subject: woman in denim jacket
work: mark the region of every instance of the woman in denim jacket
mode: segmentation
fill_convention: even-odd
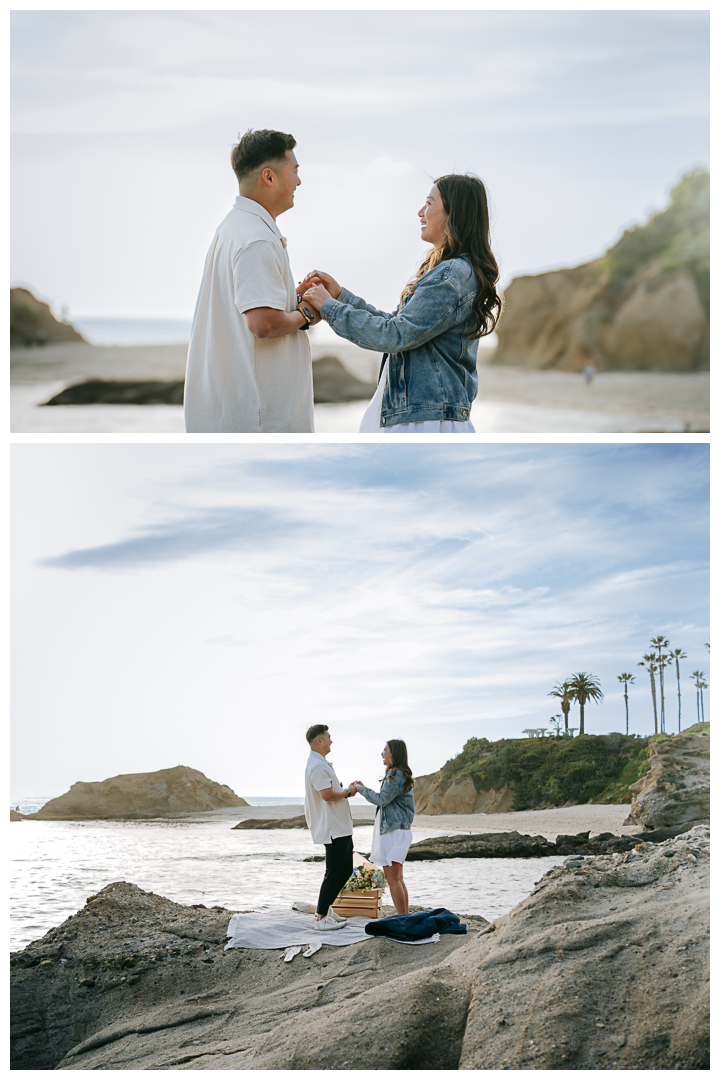
[[[340,336],[365,349],[384,352],[377,389],[360,426],[360,432],[435,433],[471,433],[475,430],[470,420],[471,406],[477,392],[476,358],[479,338],[494,331],[502,304],[495,287],[500,272],[490,247],[487,195],[483,183],[475,176],[450,174],[437,180],[419,213],[422,239],[434,246],[403,293],[398,308],[391,314],[379,311],[343,287],[325,272],[313,271],[299,286],[300,293]]]
[[[403,878],[403,864],[412,840],[411,826],[415,813],[412,773],[407,760],[407,747],[403,740],[389,740],[381,754],[386,770],[379,794],[364,786],[361,781],[355,781],[351,786],[377,807],[370,859],[376,865],[381,865],[388,883],[393,903],[398,914],[408,914],[408,895]]]

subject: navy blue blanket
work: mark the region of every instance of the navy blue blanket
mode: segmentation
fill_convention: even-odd
[[[365,926],[365,932],[370,935],[385,936],[399,940],[417,940],[430,937],[436,933],[466,934],[466,925],[460,923],[459,917],[445,908],[436,909],[408,914],[400,914],[368,922]]]

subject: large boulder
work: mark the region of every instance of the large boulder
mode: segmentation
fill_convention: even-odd
[[[662,742],[651,742],[648,747],[649,772],[630,787],[633,797],[629,815],[624,825],[641,825],[647,828],[679,826],[696,822],[709,821],[710,805],[710,738],[706,735],[680,735]]]
[[[709,1068],[709,830],[702,828],[658,845],[643,843],[627,854],[600,856],[553,869],[541,878],[530,896],[493,924],[464,915],[468,936],[443,935],[437,944],[413,948],[378,936],[353,946],[328,948],[285,964],[274,950],[222,950],[231,911],[186,908],[119,881],[90,899],[82,911],[11,958],[13,1068],[20,1070],[419,1070],[688,1070]]]
[[[498,344],[491,363],[578,372],[588,364],[599,370],[691,371],[709,368],[709,173],[699,168],[687,174],[673,190],[669,208],[653,216],[646,224],[626,231],[618,242],[601,258],[574,268],[518,277],[508,285],[497,333]]]
[[[66,820],[129,819],[165,816],[187,812],[207,811],[227,807],[248,806],[247,802],[235,794],[231,788],[208,779],[202,772],[181,765],[174,768],[148,773],[122,774],[100,782],[76,782],[66,794],[50,801],[34,814],[27,815],[26,820]]]

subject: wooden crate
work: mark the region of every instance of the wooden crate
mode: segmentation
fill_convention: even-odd
[[[368,918],[382,918],[382,894],[385,889],[373,889],[369,890],[342,890],[332,907],[336,915],[346,918],[357,916]]]

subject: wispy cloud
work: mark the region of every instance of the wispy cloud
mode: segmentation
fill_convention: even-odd
[[[331,444],[320,447],[200,447],[108,446],[91,459],[71,447],[54,447],[52,462],[35,447],[16,446],[15,459],[26,464],[16,516],[19,552],[36,552],[32,566],[19,557],[16,572],[19,719],[42,730],[46,714],[69,735],[92,729],[98,716],[166,749],[167,725],[192,762],[201,725],[222,749],[259,730],[273,734],[273,769],[292,778],[303,730],[312,722],[331,723],[349,741],[412,732],[419,771],[438,767],[459,745],[444,747],[443,739],[482,734],[495,738],[543,723],[556,711],[547,691],[579,669],[599,677],[607,700],[587,713],[590,732],[624,727],[624,704],[614,691],[620,671],[636,671],[631,707],[637,732],[652,726],[650,693],[637,662],[659,632],[693,656],[690,669],[706,663],[708,546],[707,447],[650,445],[372,446]],[[83,694],[67,673],[82,671]],[[57,532],[73,539],[54,551]],[[104,505],[112,523],[101,529]]]

